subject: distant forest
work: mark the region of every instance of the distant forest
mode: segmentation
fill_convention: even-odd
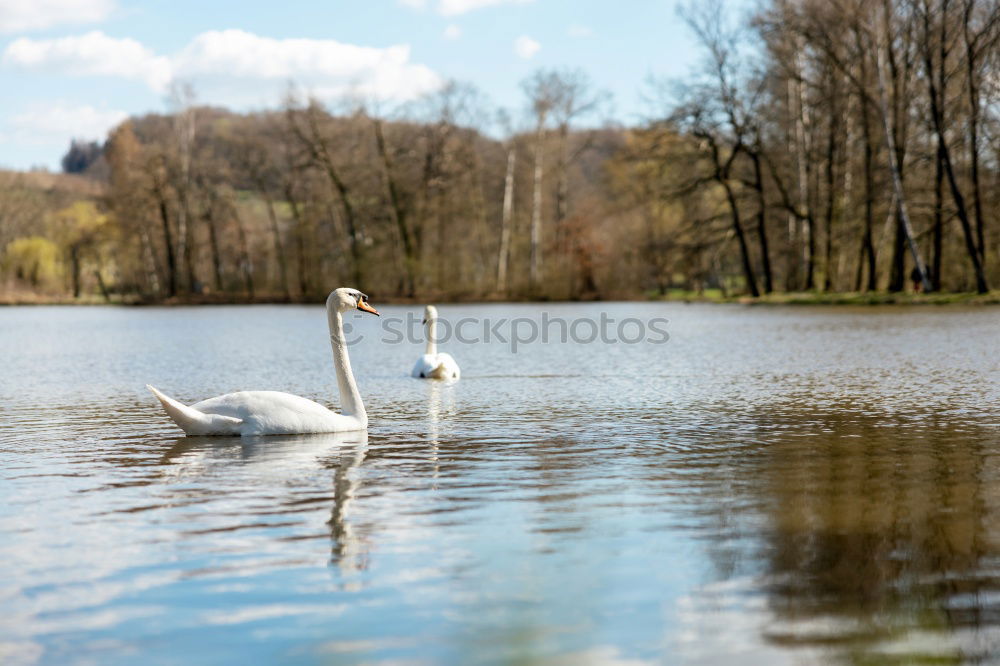
[[[649,120],[631,128],[606,123],[609,98],[578,69],[539,70],[522,83],[524,108],[504,112],[471,86],[456,82],[396,110],[349,99],[328,105],[293,92],[272,112],[243,113],[199,106],[191,88],[175,85],[170,113],[133,117],[114,129],[104,142],[74,141],[63,160],[64,174],[0,171],[0,300],[74,298],[125,301],[316,301],[335,286],[354,285],[382,298],[517,299],[636,298],[711,290],[727,295],[811,291],[986,291],[1000,281],[1000,0],[771,0],[749,16],[735,16],[719,2],[693,2],[682,16],[699,40],[703,63],[684,80],[648,82]]]

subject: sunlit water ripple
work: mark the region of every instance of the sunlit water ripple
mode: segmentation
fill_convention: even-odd
[[[503,342],[447,346],[463,366],[463,380],[454,384],[423,382],[406,376],[421,347],[383,342],[378,319],[350,320],[363,339],[350,349],[372,425],[366,434],[248,439],[182,438],[143,387],[146,381],[187,402],[243,387],[283,390],[335,404],[335,385],[323,313],[319,307],[91,308],[5,308],[0,317],[0,664],[331,663],[797,663],[808,661],[1000,660],[1000,311],[992,309],[831,309],[613,303],[444,306],[442,317],[627,317],[669,319],[667,344],[525,344],[514,355]],[[420,310],[387,306],[385,318]]]

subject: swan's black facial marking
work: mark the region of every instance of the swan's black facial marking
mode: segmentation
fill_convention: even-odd
[[[353,296],[356,302],[356,308],[363,311],[368,312],[377,316],[380,314],[369,304],[368,295],[358,291],[354,291],[351,295]]]

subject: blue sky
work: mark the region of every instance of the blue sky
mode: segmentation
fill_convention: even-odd
[[[696,46],[675,9],[680,0],[353,0],[256,2],[228,0],[0,0],[0,87],[5,93],[0,111],[0,166],[10,168],[44,166],[55,170],[72,136],[96,139],[129,114],[165,110],[172,81],[191,82],[199,101],[242,110],[276,106],[291,80],[328,102],[349,93],[381,100],[380,108],[391,108],[453,78],[475,84],[496,105],[507,107],[516,118],[525,105],[518,83],[539,67],[581,67],[597,86],[613,93],[613,118],[624,123],[635,122],[650,111],[642,97],[648,76],[682,76],[699,58]]]

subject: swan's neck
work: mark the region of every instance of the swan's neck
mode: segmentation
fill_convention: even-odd
[[[328,319],[334,362],[341,402],[341,408],[344,415],[354,416],[361,420],[364,426],[367,427],[367,415],[358,390],[352,370],[347,349],[343,328],[342,313],[334,308],[328,307]]]
[[[437,324],[436,317],[427,319],[426,328],[426,333],[427,337],[426,341],[425,354],[430,355],[437,355],[437,347],[436,336]]]

